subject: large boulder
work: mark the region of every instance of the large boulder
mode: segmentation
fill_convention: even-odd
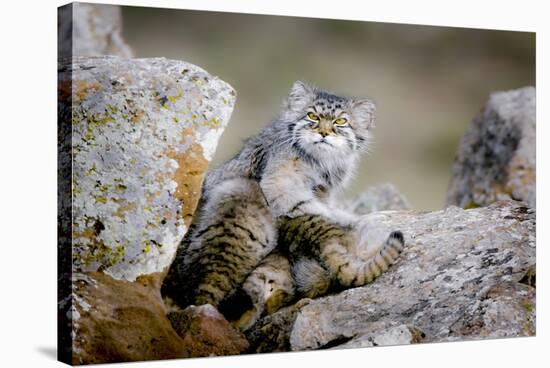
[[[262,319],[246,333],[251,345],[250,351],[261,352],[384,345],[520,336],[531,336],[535,334],[535,293],[534,276],[535,254],[535,213],[523,203],[509,200],[497,202],[487,207],[465,210],[453,206],[437,212],[391,211],[374,213],[363,217],[365,236],[369,244],[379,244],[391,230],[402,230],[405,236],[406,247],[399,261],[373,283],[336,294],[312,300],[305,299]]]
[[[58,55],[59,59],[75,56],[92,56],[113,55],[128,58],[134,56],[131,48],[127,45],[122,36],[122,18],[120,6],[104,4],[72,3],[59,8],[58,13]]]
[[[72,63],[61,65],[59,73],[60,89],[70,94],[71,104],[63,104],[60,109],[70,109],[72,133],[72,249],[73,271],[101,271],[115,278],[133,281],[139,276],[163,271],[171,262],[179,242],[187,230],[200,195],[203,176],[214,153],[218,141],[230,117],[235,100],[235,93],[231,86],[198,67],[188,63],[161,58],[147,59],[124,59],[116,57],[75,57]]]
[[[535,160],[536,146],[536,99],[534,86],[492,94],[483,110],[472,122],[459,145],[452,171],[452,177],[447,196],[447,204],[468,208],[485,206],[497,200],[512,199],[524,201],[531,207],[536,208],[536,164]]]
[[[125,59],[117,57],[74,57],[59,66],[59,245],[59,357],[66,362],[80,364],[156,359],[195,356],[193,337],[181,338],[166,317],[166,310],[159,294],[162,277],[190,223],[200,194],[203,177],[232,111],[235,101],[235,93],[231,86],[196,66],[185,62],[163,59]],[[215,334],[200,338],[200,343],[208,345],[208,338],[217,338]],[[204,348],[202,354],[216,354],[219,350]]]

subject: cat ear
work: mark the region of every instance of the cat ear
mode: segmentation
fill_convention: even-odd
[[[351,107],[352,113],[354,120],[358,122],[364,126],[368,129],[376,127],[374,123],[376,107],[373,101],[368,99],[358,99],[353,101]]]
[[[287,107],[291,110],[297,112],[303,111],[312,100],[314,95],[314,89],[301,81],[295,81],[290,91],[287,101]]]

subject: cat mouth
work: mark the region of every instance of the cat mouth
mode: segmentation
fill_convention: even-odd
[[[325,144],[332,147],[332,144],[331,144],[323,139],[320,140],[315,142],[314,141],[314,145],[321,144]]]

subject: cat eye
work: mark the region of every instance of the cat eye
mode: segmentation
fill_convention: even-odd
[[[340,125],[344,125],[343,124],[347,123],[347,119],[343,118],[339,118],[339,119],[334,120],[334,124]]]
[[[319,116],[311,112],[310,111],[307,115],[308,119],[313,120],[311,121],[319,122],[320,120]]]

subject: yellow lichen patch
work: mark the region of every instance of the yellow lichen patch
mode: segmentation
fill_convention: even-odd
[[[88,118],[88,122],[89,126],[103,126],[110,122],[114,121],[114,119],[108,110],[105,114],[98,115],[96,114],[92,115]]]
[[[100,192],[105,193],[109,191],[109,186],[107,185],[99,185],[98,188]]]
[[[117,193],[121,194],[125,192],[127,188],[125,185],[121,184],[117,184],[115,189]]]
[[[77,96],[76,97],[79,101],[85,100],[90,90],[95,91],[97,91],[101,89],[101,85],[96,81],[91,82],[86,80],[74,80],[73,85],[73,96]]]
[[[95,163],[93,163],[91,168],[87,170],[86,171],[84,174],[86,176],[90,176],[97,171],[97,169]]]
[[[112,114],[116,114],[118,112],[118,108],[116,106],[109,104],[106,105],[108,109]]]
[[[103,265],[99,268],[107,268],[117,263],[124,258],[125,253],[125,249],[123,245],[116,243],[114,247],[109,247],[100,240],[97,239],[97,233],[91,227],[79,233],[75,232],[72,237],[75,239],[87,239],[89,242],[85,245],[77,241],[74,245],[75,248],[85,248],[89,250],[87,253],[74,253],[73,257],[79,257],[78,259],[74,259],[75,262],[87,265],[95,262],[99,262]]]
[[[85,140],[89,142],[92,141],[94,137],[93,130],[91,127],[92,126],[88,126],[86,133],[84,137]]]
[[[204,121],[203,125],[207,126],[207,127],[216,129],[221,127],[221,125],[219,121],[214,117],[209,120],[210,121],[206,120]]]
[[[525,310],[529,313],[533,312],[534,308],[533,306],[528,299],[523,299],[522,302],[522,304]]]
[[[107,202],[107,198],[104,196],[96,196],[95,199],[96,203],[101,203],[105,204]]]
[[[464,206],[465,211],[466,210],[478,208],[480,207],[480,205],[474,202],[470,202]]]

